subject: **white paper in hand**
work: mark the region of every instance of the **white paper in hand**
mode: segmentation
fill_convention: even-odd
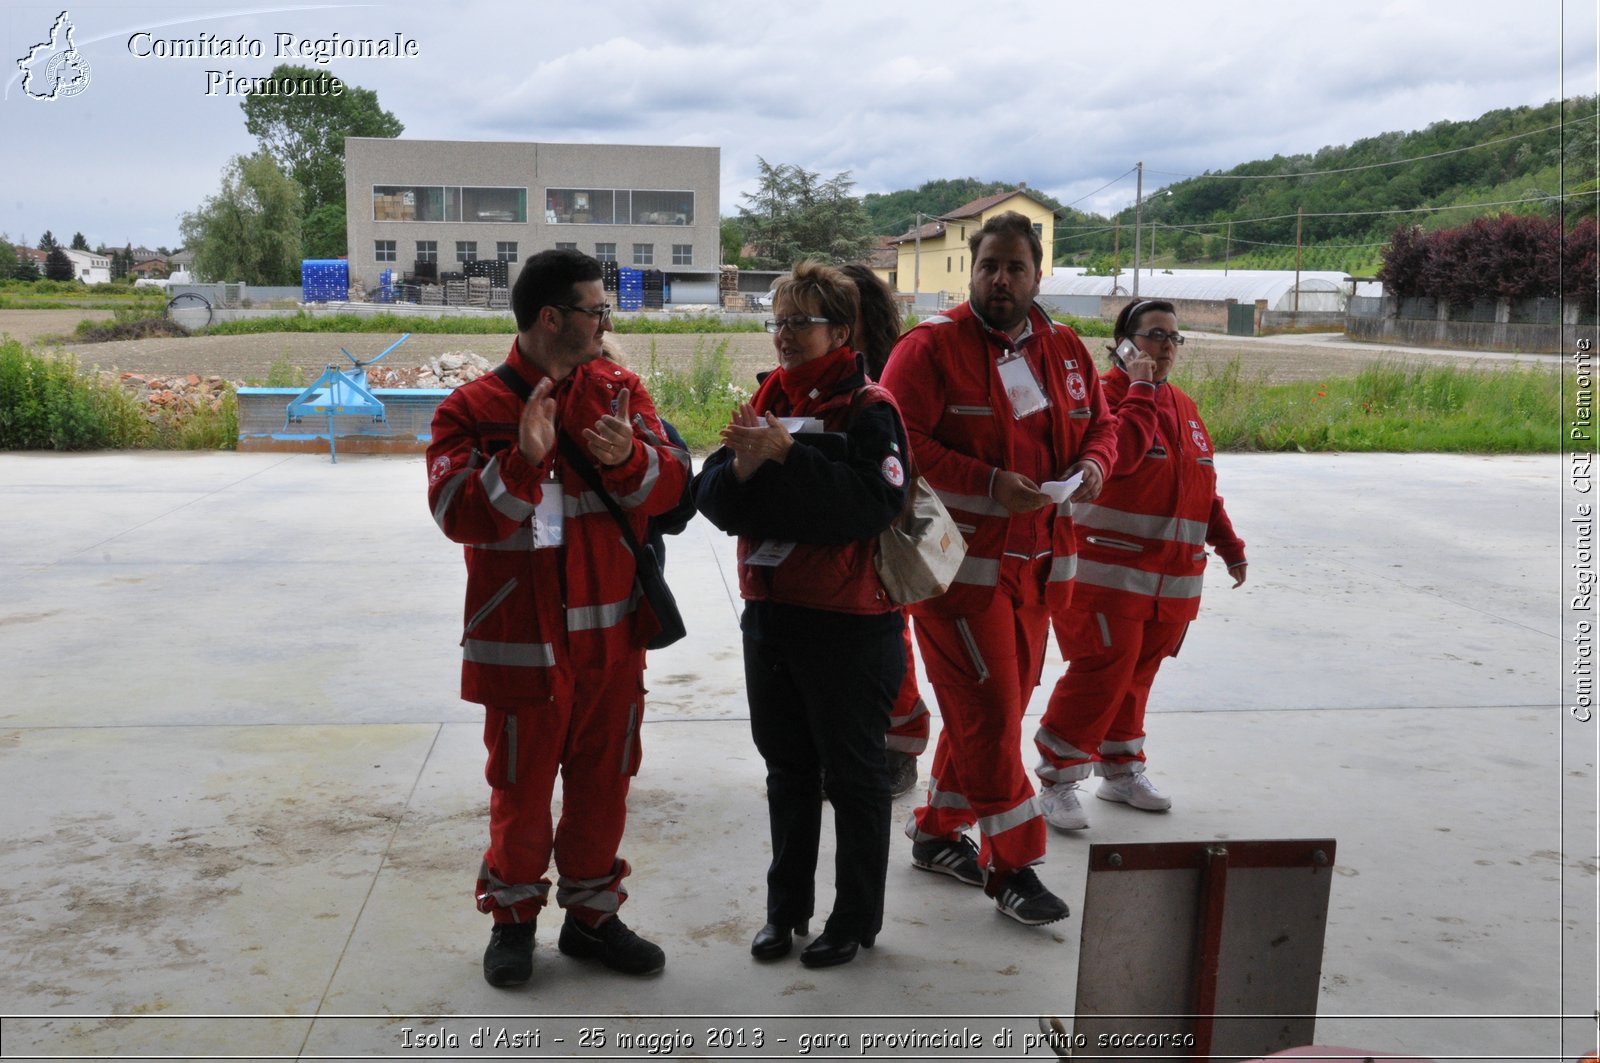
[[[1040,485],[1040,490],[1050,496],[1053,502],[1058,505],[1066,501],[1082,482],[1083,474],[1079,471],[1065,481],[1049,481]]]

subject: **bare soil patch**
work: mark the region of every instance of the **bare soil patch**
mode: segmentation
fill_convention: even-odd
[[[69,342],[59,348],[76,356],[82,367],[159,376],[195,374],[237,381],[263,381],[275,362],[296,365],[312,380],[328,363],[348,367],[341,346],[359,358],[373,358],[398,337],[382,333],[281,333],[260,335],[145,339],[94,344]],[[1465,368],[1501,368],[1507,364],[1502,358],[1477,358],[1449,352],[1429,353],[1369,346],[1249,339],[1194,333],[1179,358],[1194,370],[1220,369],[1238,357],[1243,374],[1272,382],[1319,381],[1353,374],[1372,362],[1380,360],[1410,364],[1447,364]],[[697,353],[707,353],[725,339],[735,380],[749,380],[775,363],[771,338],[763,333],[629,335],[617,337],[631,367],[644,372],[653,358],[663,369],[688,370]],[[470,352],[497,364],[506,355],[512,337],[465,334],[415,334],[381,363],[384,368],[415,368],[447,352]],[[68,334],[83,317],[111,317],[109,312],[65,310],[0,310],[0,332],[31,343],[42,336]],[[1103,366],[1105,340],[1088,336],[1084,341]]]

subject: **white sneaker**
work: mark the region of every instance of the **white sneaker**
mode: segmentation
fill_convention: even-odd
[[[1039,799],[1046,822],[1057,829],[1066,831],[1087,829],[1090,825],[1087,816],[1079,801],[1077,782],[1050,783],[1041,789]]]
[[[1164,811],[1170,809],[1172,803],[1170,797],[1158,790],[1143,771],[1105,777],[1095,795],[1100,799],[1127,804],[1135,808],[1148,811]]]

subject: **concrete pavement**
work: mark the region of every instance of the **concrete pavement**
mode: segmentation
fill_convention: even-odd
[[[553,918],[541,929],[532,984],[512,992],[487,987],[478,968],[489,925],[470,903],[487,814],[479,710],[456,699],[462,561],[428,518],[421,459],[316,454],[0,454],[0,780],[0,1057],[329,1059],[504,1056],[758,1058],[837,1054],[901,1058],[1018,1057],[1039,1016],[1072,1016],[1086,851],[1089,843],[1333,836],[1338,843],[1319,1002],[1318,1041],[1444,1059],[1574,1059],[1595,1048],[1596,724],[1579,725],[1564,712],[1559,457],[1223,455],[1220,481],[1252,562],[1247,587],[1229,590],[1216,562],[1200,619],[1155,686],[1149,730],[1150,771],[1176,803],[1164,816],[1090,800],[1091,830],[1053,837],[1042,878],[1073,904],[1071,920],[1029,929],[999,916],[978,890],[911,869],[908,841],[894,841],[886,926],[876,948],[838,970],[753,962],[747,941],[761,923],[767,841],[762,766],[747,734],[732,543],[701,519],[668,544],[668,574],[690,623],[689,638],[650,657],[644,766],[633,788],[624,854],[635,867],[626,919],[668,951],[663,975],[634,981],[558,955]],[[1015,1047],[950,1048],[962,1028],[989,1039],[1011,1028]],[[1052,649],[1034,719],[1062,664]]]

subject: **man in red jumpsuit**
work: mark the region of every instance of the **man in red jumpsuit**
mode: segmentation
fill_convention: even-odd
[[[484,704],[491,835],[476,887],[477,906],[495,920],[483,967],[490,985],[519,985],[531,976],[535,919],[548,898],[552,858],[558,873],[556,901],[566,912],[557,947],[568,956],[591,957],[624,973],[649,974],[665,966],[663,950],[635,934],[617,917],[630,865],[616,853],[624,830],[628,786],[640,763],[643,647],[660,627],[635,588],[636,562],[613,516],[574,463],[591,464],[640,541],[649,518],[678,504],[690,476],[688,453],[669,445],[651,399],[634,373],[601,358],[603,334],[611,328],[600,263],[576,250],[535,254],[523,267],[511,294],[518,333],[502,368],[452,392],[437,410],[427,453],[429,505],[442,531],[463,546],[468,574],[463,635],[462,698]],[[560,823],[550,822],[556,773],[563,779]]]
[[[986,222],[969,240],[973,263],[969,303],[921,323],[899,340],[882,380],[900,403],[915,460],[967,536],[968,554],[948,593],[910,608],[928,679],[934,688],[943,725],[932,764],[927,800],[907,826],[914,866],[983,887],[1001,913],[1032,926],[1067,917],[1068,906],[1042,884],[1032,867],[1045,856],[1046,826],[1021,754],[1021,723],[1026,706],[1039,681],[1050,613],[1070,596],[1076,558],[1069,504],[1056,504],[1039,485],[1083,474],[1071,501],[1092,500],[1114,461],[1115,439],[1092,360],[1078,337],[1033,305],[1042,275],[1042,246],[1032,224],[1021,214],[1009,211]],[[982,842],[975,844],[964,832],[976,823]]]

